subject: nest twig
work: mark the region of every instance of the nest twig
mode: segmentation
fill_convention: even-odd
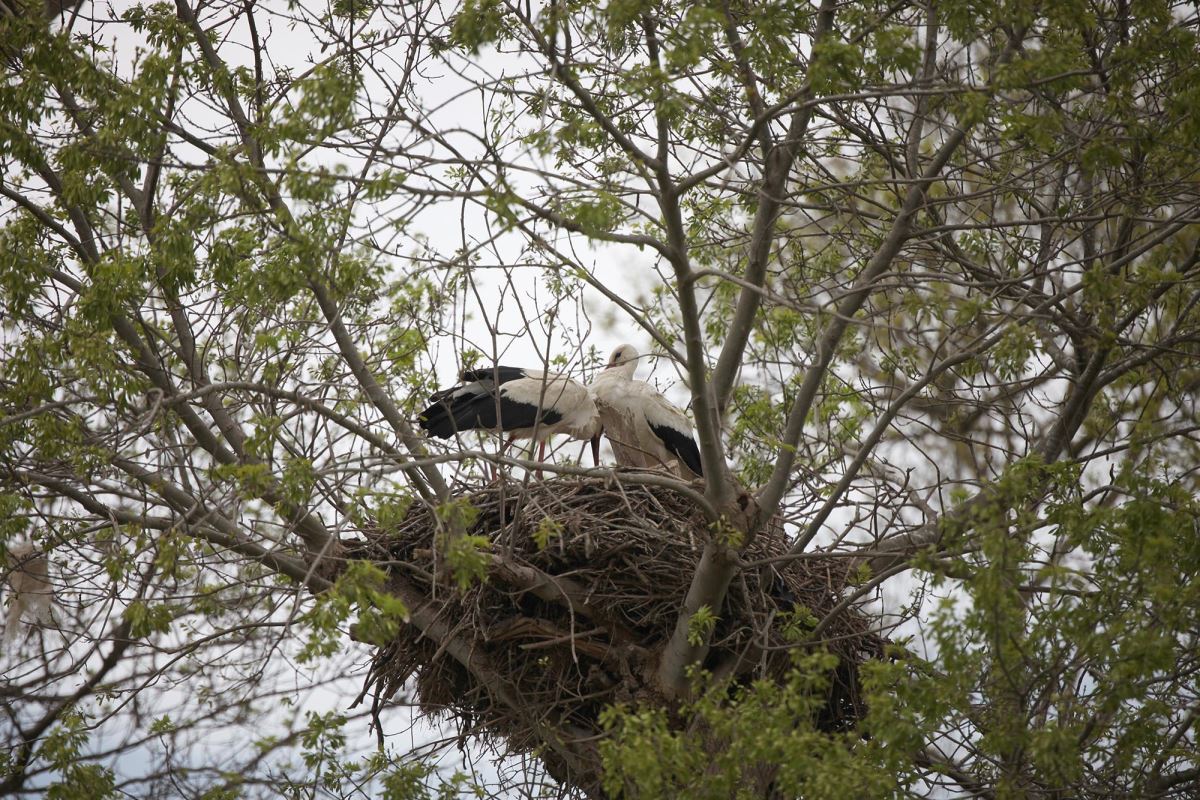
[[[598,716],[603,707],[619,701],[659,701],[648,681],[659,653],[674,628],[680,604],[694,575],[710,527],[692,500],[664,488],[589,479],[555,479],[524,484],[502,483],[474,491],[467,498],[480,512],[470,533],[486,535],[492,544],[489,579],[462,592],[434,581],[437,525],[428,506],[414,505],[402,523],[353,549],[349,557],[416,566],[402,571],[429,602],[427,607],[453,631],[468,638],[470,646],[509,687],[509,702],[498,701],[493,686],[484,685],[439,642],[424,636],[416,626],[405,626],[395,640],[377,651],[367,680],[379,700],[389,698],[411,678],[422,710],[456,719],[462,735],[480,736],[510,753],[547,753],[546,730],[588,741],[600,732]],[[790,668],[789,641],[777,621],[781,612],[803,607],[820,620],[838,605],[847,582],[841,560],[808,557],[744,571],[729,589],[705,667],[735,678],[781,676]],[[847,729],[863,714],[856,672],[864,661],[882,656],[884,643],[861,612],[851,607],[830,621],[819,644],[839,657],[818,726],[831,730]],[[788,545],[779,533],[756,536],[742,557],[756,563],[785,554]],[[548,528],[559,533],[539,549],[534,533]],[[521,708],[510,707],[514,695]]]

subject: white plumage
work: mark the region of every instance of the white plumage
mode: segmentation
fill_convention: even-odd
[[[540,458],[544,459],[545,441],[555,434],[562,433],[577,439],[588,440],[598,433],[600,423],[597,409],[586,386],[567,376],[513,367],[498,366],[489,368],[462,371],[459,384],[430,396],[431,405],[419,414],[419,425],[433,436],[446,439],[466,430],[502,431],[507,434],[506,445],[515,439],[536,437],[541,447]]]
[[[4,643],[10,645],[16,641],[22,620],[39,625],[48,625],[52,623],[51,609],[55,599],[49,576],[49,561],[45,553],[36,551],[31,541],[9,543],[7,549],[12,568],[7,577],[9,600],[9,611],[4,633]]]
[[[672,468],[677,475],[686,479],[701,477],[703,473],[698,447],[692,434],[692,427],[686,415],[647,383],[633,379],[639,354],[631,345],[623,344],[614,350],[605,369],[596,376],[589,387],[598,410],[604,434],[609,440],[618,464],[624,466],[658,468]]]

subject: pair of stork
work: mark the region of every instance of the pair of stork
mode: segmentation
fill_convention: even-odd
[[[545,441],[558,432],[591,443],[595,462],[599,463],[600,434],[607,435],[618,465],[647,468],[670,468],[680,477],[688,480],[702,476],[700,455],[687,416],[648,384],[634,379],[639,353],[629,344],[617,346],[603,370],[586,386],[564,375],[504,366],[462,371],[459,385],[431,395],[432,404],[419,415],[419,425],[432,436],[447,439],[464,430],[502,431],[507,434],[505,449],[515,438],[538,438],[540,461],[545,459]]]

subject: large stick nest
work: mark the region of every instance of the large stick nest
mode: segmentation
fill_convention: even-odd
[[[695,501],[668,489],[598,480],[551,479],[524,483],[500,483],[464,495],[479,512],[469,533],[486,536],[492,544],[489,578],[462,591],[434,576],[446,574],[436,555],[439,526],[430,508],[415,504],[403,521],[348,554],[395,566],[399,576],[417,588],[453,635],[467,639],[473,660],[487,664],[492,679],[480,682],[443,643],[425,636],[415,625],[404,626],[395,640],[377,651],[368,679],[379,704],[413,678],[422,710],[455,719],[462,735],[480,736],[510,753],[547,755],[546,729],[586,738],[599,732],[598,712],[618,701],[661,702],[650,682],[663,645],[671,634],[711,528]],[[820,621],[840,603],[847,582],[842,559],[809,556],[742,570],[731,586],[716,626],[706,667],[740,679],[783,676],[791,662],[780,614],[801,606]],[[872,622],[852,605],[825,625],[819,645],[839,657],[818,726],[829,731],[849,728],[864,711],[858,692],[858,668],[864,661],[882,656],[885,641],[870,631]],[[744,563],[782,556],[788,548],[780,530],[756,537],[742,553]],[[508,687],[507,702],[497,696],[496,677]]]

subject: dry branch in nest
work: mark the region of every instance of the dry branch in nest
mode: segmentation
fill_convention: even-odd
[[[462,735],[479,737],[509,753],[541,755],[550,773],[578,785],[596,784],[594,739],[601,733],[598,713],[613,702],[662,702],[651,684],[660,651],[671,633],[711,528],[694,501],[669,489],[594,479],[556,479],[494,485],[465,495],[479,513],[469,533],[486,536],[492,542],[489,578],[463,592],[434,580],[437,523],[429,507],[415,505],[401,524],[356,547],[347,555],[389,565],[423,596],[422,619],[438,619],[439,628],[466,642],[471,671],[464,666],[463,647],[454,652],[413,625],[376,653],[367,681],[379,705],[412,678],[422,710],[455,719]],[[842,559],[809,557],[742,571],[731,587],[715,629],[706,669],[739,679],[783,676],[792,662],[778,614],[801,605],[821,620],[841,601],[846,580]],[[829,731],[850,728],[864,710],[857,691],[859,665],[882,654],[884,643],[861,612],[851,606],[828,623],[819,645],[839,657],[818,726]],[[756,537],[742,555],[747,563],[784,555],[788,547],[780,532]]]

